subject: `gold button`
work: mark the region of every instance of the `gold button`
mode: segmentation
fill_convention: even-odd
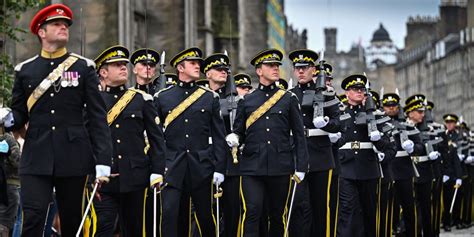
[[[55,126],[52,126],[52,130],[55,130],[56,129]]]
[[[267,98],[269,95],[270,94],[266,94]]]
[[[187,134],[184,136],[187,138],[189,138],[189,135]]]
[[[120,139],[117,139],[117,143],[120,143],[121,142]]]
[[[280,115],[282,112],[283,111],[279,111]]]
[[[114,95],[114,98],[118,98],[118,96],[116,95]]]
[[[188,119],[183,120],[185,121],[186,124],[188,121]]]
[[[122,159],[122,156],[120,155],[118,155],[118,159]]]
[[[187,95],[188,93],[186,90],[185,94]]]
[[[269,118],[267,115],[266,117],[267,121]]]
[[[118,128],[121,126],[118,124],[116,124],[115,127]]]
[[[271,141],[267,141],[268,144],[271,144]]]
[[[358,131],[354,131],[354,134],[358,133],[356,132]]]
[[[355,150],[354,154],[358,154],[357,150],[356,152]]]
[[[55,112],[55,110],[51,110],[51,114],[54,114]]]
[[[205,112],[205,110],[203,109],[201,109],[201,112]]]
[[[186,150],[187,153],[191,152],[189,151],[191,150]]]
[[[135,114],[132,114],[131,117],[134,118],[135,118]]]
[[[50,93],[50,97],[54,97],[54,93]]]
[[[268,128],[265,130],[268,132],[271,130]]]
[[[303,116],[306,116],[306,114],[303,114]]]

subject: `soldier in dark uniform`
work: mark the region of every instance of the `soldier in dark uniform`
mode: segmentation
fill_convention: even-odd
[[[241,144],[243,148],[242,155],[239,160],[241,176],[241,195],[244,211],[242,219],[242,236],[259,236],[260,219],[267,219],[266,215],[262,213],[264,199],[268,202],[269,236],[283,236],[286,219],[286,207],[290,190],[290,178],[293,173],[302,181],[308,168],[308,154],[304,137],[303,122],[296,95],[278,88],[275,83],[279,78],[279,69],[283,55],[279,50],[271,49],[259,52],[250,62],[255,67],[260,83],[257,89],[239,101],[234,127],[234,133],[229,134],[226,139],[229,146],[235,147]],[[291,130],[295,147],[293,149],[290,142],[290,132]],[[293,150],[297,159],[293,160]]]
[[[293,70],[294,77],[298,79],[298,85],[291,90],[298,98],[301,105],[307,145],[310,156],[309,163],[309,171],[298,189],[304,189],[306,184],[309,192],[309,208],[311,209],[313,224],[313,230],[310,235],[313,236],[329,236],[331,223],[329,204],[331,198],[330,191],[332,180],[332,172],[335,166],[331,143],[328,134],[340,132],[339,112],[339,100],[336,98],[334,88],[325,86],[324,90],[317,91],[316,84],[313,78],[314,71],[327,70],[316,64],[319,55],[315,52],[307,49],[293,51],[289,54],[289,58],[293,63],[294,72]],[[296,236],[309,236],[308,233],[299,232],[307,226],[311,228],[311,223],[304,225],[304,220],[298,221],[298,214],[303,218],[305,211],[301,210],[300,212],[294,212],[294,219],[290,224],[291,233]],[[313,101],[315,93],[323,93],[324,99],[322,103],[324,114],[318,115],[314,115],[314,106]],[[306,202],[304,201],[294,203],[295,208]]]
[[[462,184],[462,178],[461,180],[462,172],[459,157],[457,152],[458,148],[460,136],[456,128],[456,124],[459,120],[458,116],[454,114],[447,114],[443,116],[446,128],[446,138],[448,142],[448,147],[447,152],[442,154],[443,156],[443,165],[442,169],[443,177],[443,199],[444,203],[443,222],[443,227],[445,231],[451,231],[452,221],[450,210],[451,204],[455,190],[455,189],[459,189]]]
[[[107,120],[111,131],[113,148],[112,173],[113,177],[109,183],[102,185],[100,198],[96,197],[93,202],[97,218],[96,236],[112,236],[116,219],[118,214],[121,233],[122,236],[138,236],[143,235],[144,200],[146,193],[146,187],[150,184],[162,183],[165,165],[164,158],[164,144],[160,121],[153,103],[153,97],[146,92],[133,88],[127,89],[125,85],[128,79],[128,70],[127,66],[129,53],[124,46],[113,46],[103,51],[95,60],[100,78],[106,86],[101,94],[108,111]],[[149,148],[145,153],[145,131],[148,140]]]
[[[371,97],[366,98],[364,91],[367,83],[367,78],[363,75],[355,75],[348,76],[342,81],[341,86],[346,92],[348,104],[343,112],[352,116],[343,123],[343,127],[341,140],[344,144],[339,150],[339,158],[341,162],[341,171],[339,181],[340,188],[339,201],[339,210],[337,228],[337,236],[356,236],[356,233],[361,231],[361,227],[363,227],[363,236],[376,236],[377,226],[377,186],[380,175],[380,171],[378,158],[373,148],[375,146],[378,151],[382,152],[389,157],[395,152],[395,148],[390,142],[388,137],[384,136],[379,132],[380,127],[370,132],[368,130],[368,122],[364,114],[369,112],[370,107],[363,106],[363,102],[372,99]],[[359,219],[357,211],[361,207],[363,218],[363,226],[356,226],[352,224]],[[360,122],[357,120],[365,120]]]
[[[242,97],[247,94],[252,90],[251,79],[249,75],[244,73],[240,73],[233,76],[235,81],[235,84],[238,95]]]
[[[202,50],[196,48],[189,48],[177,54],[169,63],[177,70],[179,78],[176,84],[160,91],[155,94],[155,105],[165,130],[166,154],[166,168],[165,181],[168,185],[162,192],[163,205],[162,236],[177,236],[178,228],[178,212],[182,196],[194,204],[196,211],[196,217],[203,237],[215,235],[215,220],[212,214],[212,206],[213,184],[221,184],[224,180],[226,149],[224,137],[225,128],[220,113],[219,98],[217,94],[205,87],[197,86],[195,81],[199,79]]]
[[[418,221],[416,230],[418,235],[428,236],[432,236],[431,213],[431,185],[433,176],[431,164],[433,159],[434,160],[438,158],[438,154],[427,154],[426,150],[421,152],[421,154],[414,155],[410,155],[411,159],[412,159],[419,174],[416,178],[415,183],[415,193],[417,213],[416,217]],[[425,95],[417,94],[409,97],[405,100],[405,106],[403,109],[407,116],[406,123],[411,126],[415,126],[420,132],[427,130],[422,125],[425,107],[424,103],[425,99]],[[428,141],[422,139],[423,144]]]
[[[231,149],[227,149],[226,156],[226,164],[225,181],[222,187],[224,191],[222,198],[222,210],[224,214],[224,229],[223,236],[237,236],[241,211],[240,198],[240,181],[239,164],[234,162],[231,151]],[[232,109],[230,105],[228,95],[226,94],[230,85],[228,82],[228,74],[230,65],[228,55],[217,53],[209,56],[204,60],[201,68],[206,77],[209,82],[210,89],[219,94],[221,110],[225,125],[226,131],[226,135],[231,133],[231,122],[230,115]],[[234,93],[234,100],[239,100]],[[239,154],[235,154],[236,157]]]
[[[72,23],[72,12],[67,6],[60,4],[53,4],[39,11],[31,22],[30,29],[40,40],[42,49],[40,54],[17,65],[15,69],[16,76],[12,93],[12,112],[4,125],[10,130],[18,130],[29,124],[25,140],[19,171],[22,189],[21,196],[23,211],[23,236],[42,236],[48,205],[51,200],[53,187],[56,191],[56,198],[61,219],[62,236],[74,236],[81,222],[84,187],[86,183],[87,175],[93,173],[95,164],[97,178],[110,176],[111,153],[110,134],[107,126],[105,105],[100,96],[98,89],[99,82],[94,69],[94,62],[79,55],[67,51],[65,47],[69,39],[69,27]],[[83,117],[83,111],[87,111],[87,118]],[[86,130],[85,120],[89,122]]]
[[[466,210],[465,210],[468,205],[465,201],[467,197],[466,196],[468,193],[468,187],[471,185],[469,181],[468,170],[469,165],[465,163],[467,162],[469,145],[468,136],[469,129],[466,123],[461,116],[459,121],[457,125],[457,130],[459,134],[458,147],[457,151],[460,162],[461,172],[461,177],[462,185],[458,189],[458,193],[456,199],[452,217],[454,225],[456,226],[456,229],[464,229],[464,219],[463,217]],[[468,201],[471,202],[471,200]]]
[[[134,87],[147,93],[151,95],[155,95],[157,88],[157,84],[153,83],[153,79],[158,80],[155,79],[156,73],[156,67],[159,60],[160,56],[158,52],[152,49],[148,48],[141,48],[132,53],[130,60],[133,65],[133,72],[135,76],[135,81],[136,83]]]
[[[392,142],[396,143],[397,151],[395,157],[389,157],[390,163],[390,172],[393,178],[394,194],[403,209],[403,217],[406,229],[406,236],[416,236],[417,232],[416,227],[414,181],[417,172],[414,164],[410,157],[412,155],[422,154],[424,146],[421,140],[419,132],[414,126],[406,123],[402,108],[400,108],[400,97],[394,93],[383,94],[382,104],[385,114],[389,116],[391,119],[390,123],[395,127],[391,134],[392,134]],[[389,228],[385,233],[391,233],[391,223],[387,222]],[[398,212],[393,214],[398,215]]]
[[[436,153],[437,158],[442,154],[445,154],[448,147],[444,125],[434,122],[432,111],[434,107],[434,103],[429,101],[426,102],[425,114],[422,127],[425,129],[421,134],[422,140],[426,140],[425,144],[429,143],[433,143],[432,147]],[[443,184],[442,179],[442,165],[443,159],[438,159],[431,160],[431,165],[433,174],[432,185],[432,198],[431,196],[432,204],[432,234],[435,236],[439,236],[440,232],[441,214],[442,210],[441,209],[442,188]],[[428,154],[432,152],[427,150]],[[427,148],[431,146],[426,145]]]

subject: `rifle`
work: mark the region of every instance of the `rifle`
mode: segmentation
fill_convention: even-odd
[[[356,123],[361,124],[367,124],[368,128],[368,134],[370,134],[373,132],[378,131],[377,124],[378,123],[374,113],[376,110],[376,108],[371,91],[370,90],[369,80],[367,78],[367,82],[365,86],[365,92],[367,96],[367,98],[365,104],[365,108],[366,112],[364,113],[360,113],[360,117],[356,119]],[[365,77],[365,72],[364,75]]]
[[[325,96],[323,92],[326,90],[326,73],[323,63],[324,65],[324,50],[322,50],[321,53],[321,57],[319,65],[319,73],[318,73],[315,85],[315,93],[313,99],[313,107],[314,109],[313,118],[320,117],[324,117],[324,108]]]
[[[162,53],[160,57],[160,73],[159,78],[154,80],[153,83],[156,87],[157,85],[157,91],[159,91],[165,88],[166,88],[166,82],[167,80],[165,74],[165,66],[166,66],[165,62],[165,58],[166,52],[164,51],[162,51]]]
[[[396,118],[400,121],[404,121],[405,119],[405,117],[403,109],[399,101],[398,106],[399,110],[398,111],[398,118]],[[399,97],[400,96],[399,93],[399,91],[397,87],[395,90],[395,95],[396,93]]]
[[[229,113],[229,117],[230,129],[231,133],[233,130],[233,124],[235,119],[237,107],[237,102],[235,97],[238,95],[237,92],[235,82],[229,64],[228,75],[225,85],[225,97],[227,101],[227,109]],[[237,154],[238,148],[236,147],[232,147],[232,151],[233,163],[236,164],[238,163]],[[226,50],[224,50],[224,54],[228,57],[228,54]]]

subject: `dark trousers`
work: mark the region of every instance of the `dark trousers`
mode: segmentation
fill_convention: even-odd
[[[403,212],[403,218],[406,230],[405,235],[408,237],[412,237],[416,236],[417,231],[416,226],[417,222],[416,221],[415,193],[413,179],[405,179],[403,180],[396,180],[394,183],[394,193],[399,204],[402,208]],[[398,210],[399,210],[397,207],[397,213],[393,213],[396,215],[399,215]]]
[[[42,236],[48,207],[52,197],[53,187],[56,189],[56,197],[60,218],[61,232],[63,237],[75,236],[80,224],[82,217],[82,213],[83,195],[87,177],[86,176],[72,177],[60,177],[33,175],[24,175],[20,177],[21,185],[21,198],[24,218],[22,236],[27,237],[35,237]]]
[[[223,190],[224,190],[222,198],[222,204],[221,206],[223,214],[224,224],[223,229],[224,227],[224,232],[223,237],[237,237],[240,218],[241,216],[240,189],[240,176],[227,176],[223,185]]]
[[[332,170],[326,170],[328,171],[312,172],[308,173],[306,180],[307,179],[309,190],[310,202],[312,210],[313,218],[313,226],[311,236],[326,236],[330,235],[330,228],[332,220],[330,218],[330,205],[331,193],[330,191],[332,183]]]
[[[392,181],[388,181],[386,182],[381,182],[379,192],[379,210],[378,214],[379,216],[379,237],[392,237],[392,223],[393,215],[394,189],[394,185]]]
[[[330,190],[330,212],[331,210],[330,219],[330,236],[332,237],[336,237],[337,220],[337,216],[339,200],[339,176],[333,174]]]
[[[153,213],[154,205],[154,189],[148,188],[147,191],[145,201],[145,208],[144,212],[145,216],[145,226],[146,236],[151,236],[153,235],[154,221],[156,225],[157,237],[161,231],[160,229],[160,225],[162,217],[161,208],[162,201],[161,200],[161,192],[157,192],[156,195],[156,220],[154,220],[154,212]]]
[[[183,218],[181,213],[185,213],[179,209],[184,210],[180,205],[184,202],[193,204],[195,209],[195,215],[196,223],[201,234],[201,236],[215,236],[215,219],[212,212],[213,195],[214,191],[210,176],[203,184],[194,189],[191,189],[191,183],[185,182],[184,189],[179,189],[172,186],[168,186],[162,191],[163,207],[162,206],[163,216],[161,226],[162,232],[162,236],[166,237],[183,236],[180,234],[186,234],[178,224],[182,221],[186,221],[187,218]],[[186,208],[190,211],[191,204],[184,208]]]
[[[353,180],[339,177],[339,187],[340,191],[339,196],[339,202],[337,228],[337,236],[342,237],[349,237],[360,236],[356,235],[361,231],[361,226],[353,225],[353,223],[358,221],[361,219],[359,215],[359,207],[362,211],[363,227],[365,233],[361,236],[370,237],[376,237],[377,222],[376,218],[377,208],[377,197],[376,193],[377,189],[378,179],[362,180]]]
[[[468,177],[463,181],[464,191],[463,199],[463,203],[462,208],[463,206],[461,220],[463,225],[468,226],[466,225],[470,225],[472,212],[472,185],[472,177]]]
[[[435,236],[439,236],[440,232],[441,214],[441,207],[442,189],[442,185],[443,185],[441,176],[439,177],[434,179],[432,186],[432,209],[433,207],[432,215],[432,232]]]
[[[282,176],[241,176],[241,195],[243,208],[244,212],[242,218],[242,229],[243,237],[258,237],[260,232],[261,219],[266,217],[262,215],[265,199],[268,203],[269,229],[268,235],[274,237],[283,237],[286,219],[286,205],[289,200],[291,184],[290,183],[290,175],[284,175]]]
[[[300,236],[302,237],[307,236],[311,236],[311,232],[313,216],[310,201],[310,197],[307,177],[308,177],[309,173],[302,182],[297,185],[295,196],[292,209],[291,217],[289,224],[289,230],[290,236]]]
[[[431,218],[431,182],[425,182],[423,183],[415,183],[415,192],[416,200],[417,214],[418,226],[421,222],[421,228],[417,228],[420,235],[420,230],[422,230],[423,236],[432,236],[431,229],[432,231]]]
[[[120,226],[120,232],[122,237],[127,237],[142,236],[144,230],[143,227],[143,221],[144,211],[143,207],[146,189],[124,193],[100,193],[101,199],[94,198],[94,207],[97,218],[97,228],[95,237],[108,237],[113,235],[116,225],[117,214],[118,216],[118,223]]]
[[[451,179],[450,179],[443,184],[443,202],[444,206],[443,213],[442,217],[443,225],[445,228],[453,226],[452,225],[452,214],[450,213],[450,209],[454,193],[454,188],[455,180]]]

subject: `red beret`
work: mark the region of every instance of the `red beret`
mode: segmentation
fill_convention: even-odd
[[[61,4],[53,4],[51,5],[46,7],[42,9],[35,15],[30,24],[30,29],[32,33],[36,35],[41,25],[49,21],[57,19],[65,19],[68,23],[70,26],[72,23],[72,19],[73,15],[71,9],[65,5]]]

